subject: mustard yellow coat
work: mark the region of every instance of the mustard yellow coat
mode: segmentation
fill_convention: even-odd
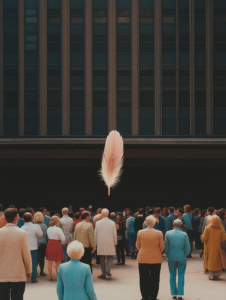
[[[219,229],[215,228],[210,225],[205,228],[205,229],[202,240],[204,243],[204,268],[209,270],[210,271],[217,271],[226,268],[224,265],[222,257],[222,251],[220,243],[226,240],[226,234],[223,228],[223,227]]]

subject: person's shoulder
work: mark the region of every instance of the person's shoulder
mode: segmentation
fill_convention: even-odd
[[[51,218],[50,216],[45,215],[45,217],[44,218],[48,220],[52,219]]]
[[[162,235],[163,237],[163,235],[162,231],[158,230],[159,229],[154,229],[154,233],[161,237]]]

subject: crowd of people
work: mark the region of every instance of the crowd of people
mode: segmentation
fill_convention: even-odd
[[[25,282],[30,279],[32,283],[37,283],[37,266],[40,270],[39,276],[47,276],[50,281],[54,279],[52,275],[53,262],[55,261],[57,281],[57,292],[59,300],[73,299],[73,294],[79,300],[96,300],[92,276],[92,266],[93,258],[96,257],[96,264],[100,264],[101,274],[97,277],[103,280],[112,276],[111,271],[115,254],[117,258],[115,265],[122,266],[126,264],[126,256],[137,260],[139,267],[140,289],[143,300],[156,300],[159,290],[160,275],[163,256],[167,256],[170,278],[171,294],[173,298],[181,300],[184,295],[184,277],[186,269],[187,259],[191,259],[194,247],[199,250],[200,257],[204,256],[204,272],[209,275],[209,280],[218,280],[222,271],[226,270],[226,209],[217,210],[212,207],[201,210],[197,207],[192,211],[190,205],[186,205],[182,208],[166,207],[162,208],[149,206],[133,211],[127,208],[122,212],[111,212],[107,209],[98,208],[95,214],[90,204],[86,209],[80,208],[78,212],[74,213],[71,206],[63,208],[61,214],[51,215],[44,206],[35,211],[32,207],[18,209],[12,205],[4,211],[0,204],[0,279],[1,299],[8,300],[11,293],[11,300],[23,299],[25,288]],[[48,262],[48,276],[44,271],[45,258]],[[178,282],[175,281],[178,272]]]

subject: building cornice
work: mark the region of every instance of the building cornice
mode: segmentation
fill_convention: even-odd
[[[139,145],[168,146],[226,146],[226,137],[222,138],[216,138],[218,137],[210,138],[191,138],[193,137],[185,138],[170,138],[166,137],[156,138],[157,137],[150,138],[146,138],[136,137],[132,138],[128,137],[129,138],[124,138],[124,145]],[[54,138],[48,137],[44,138],[26,138],[20,137],[22,138],[0,138],[0,146],[3,145],[19,145],[23,146],[30,145],[86,145],[104,145],[106,138],[88,138],[90,137],[82,138],[65,137],[63,138]]]

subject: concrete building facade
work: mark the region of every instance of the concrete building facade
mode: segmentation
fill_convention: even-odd
[[[40,167],[44,168],[79,167],[89,166],[95,169],[99,166],[106,135],[112,130],[116,129],[123,135],[125,143],[125,166],[145,168],[159,167],[170,168],[184,167],[185,174],[188,167],[210,168],[226,166],[226,42],[226,1],[222,0],[9,0],[0,0],[0,165],[4,168],[19,168]]]

